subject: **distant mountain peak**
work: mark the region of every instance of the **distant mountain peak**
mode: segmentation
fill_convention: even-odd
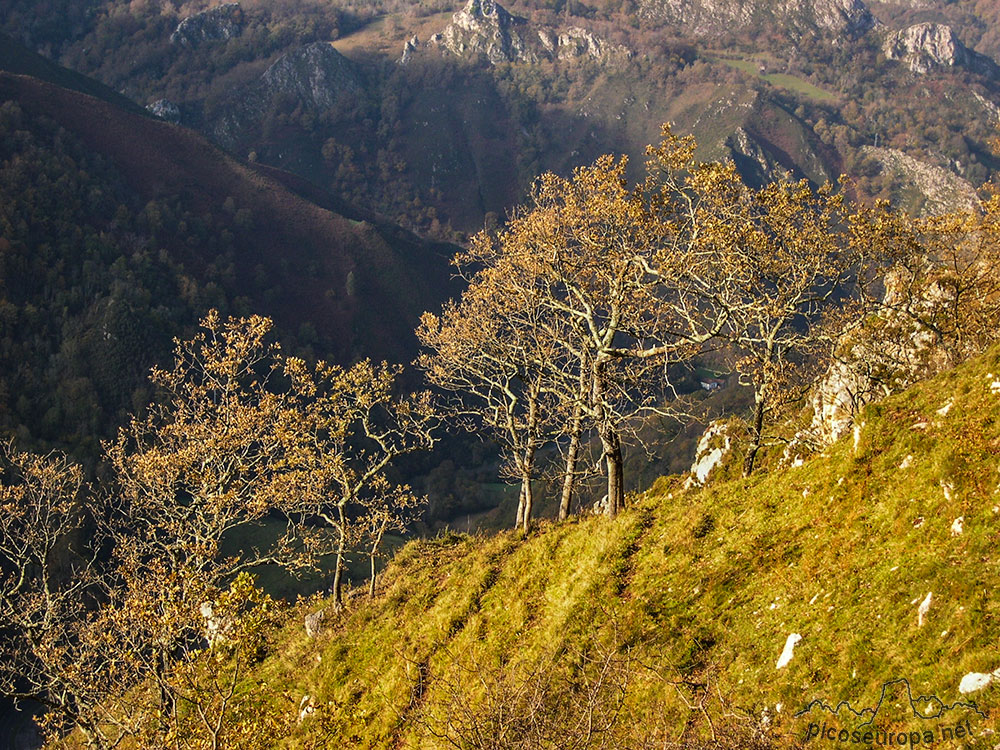
[[[611,43],[578,26],[562,29],[547,26],[531,27],[526,19],[513,15],[494,0],[469,0],[466,6],[452,16],[452,21],[442,32],[431,37],[430,42],[460,57],[483,55],[492,64],[507,62],[535,63],[544,60],[565,60],[580,57],[589,57],[600,60],[627,59],[632,53],[624,47]],[[406,62],[416,47],[411,40],[404,49],[402,62]]]
[[[494,0],[469,0],[464,9],[455,14],[455,21],[465,18],[472,19],[477,22],[485,20],[494,20],[502,26],[507,26],[516,18]]]
[[[261,120],[279,95],[289,96],[306,111],[320,113],[334,108],[343,96],[363,96],[364,88],[355,65],[340,53],[328,42],[314,42],[292,50],[279,58],[262,74],[258,80],[233,92],[227,105],[208,127],[213,140],[227,148],[233,148],[248,127]]]

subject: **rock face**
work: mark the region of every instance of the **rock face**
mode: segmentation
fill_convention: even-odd
[[[959,691],[963,695],[979,691],[988,687],[997,679],[1000,678],[1000,668],[991,673],[979,673],[971,672],[966,674],[960,682]]]
[[[441,46],[459,56],[483,55],[493,64],[505,62],[533,62],[538,59],[528,48],[521,31],[527,31],[525,19],[514,16],[493,0],[469,0],[468,4],[454,15],[451,22],[439,36],[434,38]]]
[[[241,35],[244,27],[243,11],[238,3],[230,3],[206,10],[184,19],[170,36],[170,42],[176,45],[193,48],[205,42],[222,41]]]
[[[301,104],[310,110],[321,111],[334,107],[339,93],[359,91],[361,84],[353,64],[326,42],[315,42],[292,52],[280,58],[264,72],[257,92],[268,97],[279,94],[292,95]]]
[[[887,335],[886,339],[871,341],[862,334],[858,337],[853,333],[843,333],[838,346],[842,356],[830,366],[816,386],[812,397],[813,417],[811,426],[803,436],[820,445],[829,445],[848,432],[862,406],[902,390],[918,380],[946,369],[951,363],[946,351],[939,346],[933,333],[918,323],[917,319],[932,319],[953,304],[953,293],[948,286],[935,281],[911,294],[903,274],[888,274],[884,279],[885,290],[882,301],[881,326]],[[855,450],[861,434],[855,426]]]
[[[926,74],[934,70],[961,67],[984,76],[994,78],[1000,76],[1000,68],[989,58],[966,48],[960,41],[950,26],[934,23],[920,23],[899,31],[888,34],[883,44],[883,52],[889,60],[899,60],[906,64],[913,73]]]
[[[776,664],[776,669],[781,669],[788,665],[793,658],[795,646],[802,640],[802,636],[797,633],[791,633],[787,638],[781,654]]]
[[[146,106],[146,110],[156,117],[163,120],[176,124],[181,121],[181,110],[177,104],[167,99],[160,99]]]
[[[920,211],[921,215],[937,215],[950,212],[974,210],[979,203],[977,192],[969,182],[948,169],[923,162],[898,150],[866,146],[861,150],[865,155],[878,161],[883,171],[895,174],[918,191],[926,199]]]
[[[878,22],[861,0],[644,0],[640,11],[648,18],[683,27],[700,37],[730,33],[746,29],[773,27],[787,28],[798,33],[821,31],[836,34],[861,35],[876,26]]]
[[[768,183],[785,171],[778,162],[768,151],[741,126],[736,129],[725,142],[742,176],[752,184],[761,185]]]
[[[225,147],[233,148],[247,124],[260,121],[270,109],[278,96],[292,99],[296,105],[306,111],[320,113],[336,107],[343,97],[352,98],[365,94],[363,84],[353,64],[326,42],[315,42],[288,53],[273,63],[257,82],[234,93],[224,111],[210,126],[213,139]]]
[[[323,609],[306,615],[304,619],[304,626],[307,637],[314,638],[322,632],[323,626],[323,622],[325,618],[325,610]]]
[[[526,20],[513,15],[493,0],[469,0],[466,6],[454,15],[450,24],[439,34],[433,36],[429,41],[456,55],[463,57],[484,56],[492,65],[507,62],[535,63],[544,60],[568,60],[584,57],[605,61],[628,59],[631,54],[626,48],[609,42],[580,27],[572,27],[562,30],[551,28],[532,29]],[[412,50],[407,42],[401,62],[408,60]]]
[[[599,60],[624,59],[630,57],[630,52],[623,46],[610,43],[586,30],[579,27],[571,27],[558,34],[554,49],[548,50],[560,60],[566,60],[584,57],[588,57]],[[544,46],[543,32],[539,31],[539,38]]]
[[[420,46],[419,38],[415,35],[404,44],[403,52],[398,64],[405,65]]]
[[[716,421],[711,423],[698,441],[695,460],[691,468],[691,474],[685,486],[701,486],[705,484],[711,474],[722,462],[731,449],[731,439],[726,422]]]
[[[812,396],[813,418],[811,432],[815,433],[823,444],[833,443],[850,430],[853,424],[855,416],[872,397],[870,380],[857,369],[841,361],[836,361],[830,367],[824,377],[818,384]]]

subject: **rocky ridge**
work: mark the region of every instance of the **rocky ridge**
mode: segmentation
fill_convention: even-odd
[[[441,32],[431,37],[428,43],[460,57],[484,56],[492,65],[509,62],[534,63],[544,60],[567,60],[587,58],[608,62],[627,60],[632,53],[623,46],[611,43],[587,30],[576,26],[563,29],[531,26],[526,19],[513,15],[493,0],[469,0],[464,8],[455,13],[450,24]],[[405,64],[420,44],[415,36],[406,43],[400,62]]]
[[[964,46],[950,26],[927,22],[913,25],[905,29],[889,33],[884,40],[882,49],[888,59],[902,61],[915,74],[926,74],[935,70],[960,67],[990,78],[1000,77],[1000,67],[991,59]]]
[[[978,195],[972,184],[948,169],[923,162],[896,149],[867,146],[862,148],[863,154],[878,161],[883,171],[896,174],[908,185],[920,193],[924,199],[924,204],[920,211],[921,215],[934,215],[957,211],[975,210],[978,203]]]
[[[714,36],[747,29],[783,27],[800,34],[812,31],[860,36],[880,24],[864,3],[860,0],[751,0],[644,0],[641,6],[641,14],[649,19],[683,27],[698,36]]]
[[[244,27],[244,15],[239,3],[229,3],[197,13],[182,20],[170,37],[170,42],[178,46],[193,48],[205,42],[224,41],[240,35]]]
[[[241,133],[248,124],[260,121],[278,95],[292,97],[297,105],[308,111],[319,113],[335,108],[343,96],[352,97],[362,95],[364,88],[355,64],[342,55],[329,42],[315,42],[292,51],[275,61],[256,82],[234,93],[223,114],[208,126],[214,141],[231,149],[239,139]]]

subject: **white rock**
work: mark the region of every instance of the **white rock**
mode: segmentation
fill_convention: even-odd
[[[932,592],[929,592],[918,608],[918,627],[922,627],[926,616],[929,610],[932,600]]]
[[[900,464],[899,468],[902,470],[909,468],[912,464],[913,460],[913,455],[907,455]]]
[[[965,47],[951,28],[942,24],[925,22],[913,25],[905,29],[888,34],[883,44],[883,52],[889,60],[903,60],[913,73],[925,74],[936,68],[946,68],[961,66],[986,76],[996,75],[997,66],[991,60]]]
[[[953,497],[954,486],[952,483],[941,480],[940,483],[944,496],[947,501],[951,501]]]
[[[315,711],[315,706],[310,694],[305,694],[301,700],[297,722],[301,723],[304,719]]]
[[[305,616],[304,621],[305,630],[308,637],[316,637],[322,630],[322,624],[325,617],[325,610],[322,609]]]
[[[959,686],[959,693],[966,694],[981,690],[989,686],[992,682],[994,678],[992,674],[970,672],[963,677]]]
[[[951,536],[957,536],[963,534],[964,522],[964,517],[960,516],[954,520],[951,526]]]
[[[936,413],[940,416],[946,416],[950,410],[953,404],[953,399],[949,399]]]
[[[728,431],[728,426],[722,422],[713,422],[708,427],[699,440],[696,451],[696,459],[690,470],[692,475],[687,482],[695,485],[704,485],[710,474],[722,461],[731,448],[731,438]]]
[[[787,638],[782,652],[776,664],[776,669],[780,669],[786,666],[792,660],[794,649],[797,643],[802,640],[802,636],[797,633],[791,633]]]

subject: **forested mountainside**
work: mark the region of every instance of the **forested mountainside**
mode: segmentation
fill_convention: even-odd
[[[356,748],[506,750],[757,750],[834,744],[996,748],[998,465],[1000,238],[1000,41],[992,2],[966,0],[461,0],[8,0],[0,11],[0,700],[36,709],[51,748]]]
[[[140,410],[150,397],[146,376],[150,367],[169,358],[172,339],[191,328],[210,307],[234,314],[265,312],[274,317],[294,352],[348,362],[366,355],[406,361],[415,353],[414,326],[419,314],[448,296],[450,285],[447,263],[454,249],[423,241],[289,174],[237,162],[196,134],[118,105],[118,96],[99,99],[35,78],[3,72],[0,76],[0,229],[2,248],[3,351],[2,424],[26,445],[59,445],[82,456],[97,454],[97,440],[109,437],[128,413]],[[69,72],[53,72],[24,53],[16,57],[7,45],[3,65],[75,83]],[[79,88],[104,95],[95,85]]]
[[[820,183],[850,174],[858,195],[887,197],[915,211],[941,210],[928,191],[957,177],[972,187],[982,184],[999,165],[987,146],[1000,99],[991,3],[912,2],[867,6],[860,0],[737,3],[726,0],[592,2],[513,0],[505,7],[490,1],[347,2],[133,3],[98,0],[64,9],[72,23],[53,25],[62,6],[13,1],[0,11],[0,27],[75,70],[93,76],[165,118],[194,127],[238,156],[298,173],[328,190],[425,234],[456,238],[502,217],[546,168],[563,173],[606,152],[631,154],[635,165],[665,120],[697,135],[706,156],[734,158],[747,178],[759,184],[786,169]]]

